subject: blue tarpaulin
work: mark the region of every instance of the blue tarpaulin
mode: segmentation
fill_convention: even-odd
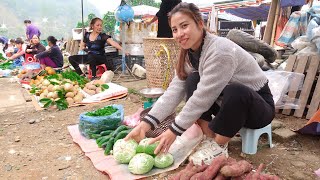
[[[263,5],[257,6],[245,7],[241,8],[231,9],[226,10],[226,12],[234,15],[245,19],[256,20],[261,20],[266,21],[268,16],[269,8],[271,6],[262,4]]]
[[[270,6],[271,5],[266,4],[262,4],[259,6],[248,6],[231,9],[227,9],[226,12],[239,17],[246,19],[255,20],[259,20],[266,21],[267,19]],[[280,4],[282,6],[280,7],[295,6],[300,6],[305,4],[306,3],[305,0],[282,0]]]

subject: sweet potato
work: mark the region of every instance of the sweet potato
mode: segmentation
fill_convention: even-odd
[[[227,165],[221,168],[220,172],[226,177],[235,177],[240,176],[252,170],[252,165],[248,162],[244,160],[240,160],[242,161],[239,161],[230,165]]]
[[[193,175],[203,171],[209,166],[204,164],[201,166],[197,166],[199,165],[194,166],[193,162],[191,160],[188,165],[187,164],[186,168],[181,171],[175,176],[172,178],[169,179],[172,180],[189,180]]]
[[[221,173],[217,173],[219,174],[213,179],[216,180],[227,180],[227,177],[223,176]]]
[[[191,180],[211,180],[216,177],[221,167],[225,165],[227,163],[227,159],[226,156],[222,155],[217,157],[216,157],[205,171],[201,172],[196,174],[191,177]]]

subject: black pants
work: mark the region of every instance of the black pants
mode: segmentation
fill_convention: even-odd
[[[275,108],[273,98],[270,90],[268,84],[267,84],[257,92],[244,85],[234,83],[226,86],[220,95],[222,98],[221,107],[215,102],[208,111],[204,112],[200,118],[206,121],[209,121],[209,127],[212,131],[216,133],[230,138],[234,136],[242,127],[246,127],[252,129],[256,129],[264,127],[271,123],[275,115]],[[191,97],[194,91],[196,90],[198,82],[200,81],[199,72],[194,72],[188,76],[186,81],[187,93],[187,100]],[[212,115],[216,116],[212,120]]]
[[[69,61],[72,66],[74,67],[76,72],[80,75],[82,74],[82,72],[79,66],[79,64],[89,64],[92,72],[92,76],[96,76],[96,66],[101,64],[105,64],[108,69],[113,71],[113,60],[111,59],[107,59],[105,55],[89,54],[85,55],[74,55],[69,57]]]

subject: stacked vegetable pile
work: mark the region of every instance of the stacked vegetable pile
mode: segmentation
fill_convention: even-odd
[[[109,88],[109,86],[103,82],[99,80],[97,80],[87,83],[83,89],[83,91],[89,95],[94,95],[102,92]]]
[[[91,137],[95,139],[96,139],[96,143],[98,144],[98,147],[105,149],[104,153],[105,155],[109,155],[113,149],[114,143],[118,141],[117,140],[125,138],[132,129],[127,126],[123,125],[122,125],[117,128],[118,129],[112,130],[108,130],[100,132],[102,133],[96,134],[92,134]]]
[[[175,177],[171,178],[173,180],[207,180],[216,179],[223,180],[228,179],[241,180],[245,179],[246,180],[280,180],[277,176],[262,173],[263,169],[263,165],[262,163],[256,171],[252,171],[253,169],[252,165],[248,162],[244,160],[237,161],[232,158],[228,158],[223,155],[220,155],[212,161],[210,165],[202,164],[204,165],[194,165],[192,161],[186,166],[186,168],[179,172]]]
[[[162,154],[155,155],[154,152],[159,142],[152,144],[148,144],[149,138],[142,140],[139,144],[135,141],[131,139],[132,140],[125,141],[121,139],[115,142],[113,149],[113,156],[118,163],[124,164],[128,164],[129,171],[133,174],[139,174],[139,175],[148,173],[154,167],[162,169],[171,166],[174,162],[174,158],[170,153]]]
[[[81,102],[83,100],[84,96],[79,90],[80,87],[84,87],[88,80],[80,76],[76,73],[72,71],[67,71],[60,74],[55,74],[55,72],[50,69],[40,72],[38,76],[34,80],[30,82],[32,87],[30,93],[34,94],[40,97],[40,101],[43,105],[44,109],[55,105],[60,110],[66,109],[69,106],[75,103]],[[47,74],[47,76],[43,76]]]

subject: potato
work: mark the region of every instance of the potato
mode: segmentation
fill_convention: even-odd
[[[74,104],[74,99],[70,97],[67,97],[66,100],[67,101],[69,106],[73,104]]]
[[[97,95],[98,93],[102,92],[102,91],[101,87],[97,87],[96,90]]]
[[[96,90],[97,87],[94,85],[89,85],[87,88],[91,90]]]
[[[77,95],[73,98],[74,102],[76,102],[77,103],[82,101],[83,99],[84,98],[79,95]]]
[[[68,94],[67,92],[65,96],[68,98],[73,98],[75,96],[73,92],[68,92]]]
[[[57,92],[53,92],[52,97],[52,98],[57,99],[58,97],[58,96]]]
[[[95,95],[96,93],[96,91],[94,90],[89,90],[88,94],[91,95]]]
[[[40,95],[40,99],[45,98],[46,98],[46,94],[42,93]]]
[[[54,89],[54,85],[50,84],[47,89],[48,89],[49,92],[53,92],[54,91],[53,87]]]

